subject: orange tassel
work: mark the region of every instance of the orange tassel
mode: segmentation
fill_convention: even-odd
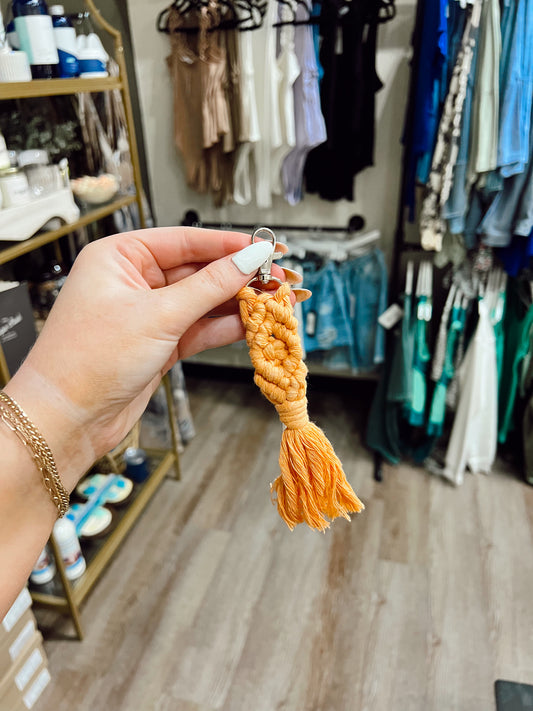
[[[341,516],[350,520],[349,513],[361,511],[364,507],[348,483],[341,464],[325,434],[314,424],[310,422],[307,412],[306,383],[307,369],[302,359],[302,348],[290,298],[290,286],[284,283],[276,292],[259,292],[247,286],[238,293],[241,318],[246,330],[246,338],[255,372],[254,381],[269,401],[274,405],[285,428],[283,432],[279,462],[281,474],[271,486],[278,511],[291,530],[298,524],[304,522],[313,528],[323,531],[330,526],[326,516],[331,519]]]

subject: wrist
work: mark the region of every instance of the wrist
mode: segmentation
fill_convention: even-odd
[[[82,415],[54,385],[25,362],[5,387],[3,391],[17,403],[37,429],[51,449],[61,481],[69,493],[74,489],[80,478],[95,461],[95,453],[87,433],[87,428]]]

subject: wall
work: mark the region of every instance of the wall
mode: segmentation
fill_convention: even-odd
[[[204,221],[222,221],[301,224],[344,225],[352,214],[364,214],[368,226],[382,230],[384,248],[390,254],[395,228],[400,174],[401,152],[400,140],[408,88],[408,51],[415,10],[415,0],[397,0],[398,16],[391,22],[380,27],[378,62],[378,72],[386,87],[378,94],[375,166],[364,171],[356,180],[356,201],[330,203],[309,195],[299,206],[290,207],[281,198],[277,198],[272,209],[262,210],[252,206],[243,207],[234,205],[218,210],[214,208],[210,197],[201,196],[188,189],[184,180],[181,158],[174,148],[172,129],[172,90],[165,62],[170,40],[155,29],[156,16],[165,7],[165,0],[127,0],[133,43],[154,209],[160,225],[179,224],[185,211],[192,208],[198,210]]]

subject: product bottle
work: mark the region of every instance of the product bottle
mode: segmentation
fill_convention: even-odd
[[[13,12],[15,19],[15,27],[21,49],[27,54],[31,66],[32,78],[37,79],[47,79],[59,76],[59,59],[54,38],[52,20],[48,13],[48,9],[45,0],[13,0]]]
[[[16,32],[14,20],[10,20],[6,26],[6,36],[8,44],[13,50],[20,50],[20,43]]]
[[[74,523],[67,516],[57,520],[54,526],[54,536],[58,545],[65,567],[66,576],[70,581],[78,578],[83,574],[86,569],[86,562],[81,550]]]
[[[20,46],[16,32],[14,22],[13,14],[11,5],[8,5],[7,11],[4,15],[4,22],[7,42],[10,48],[14,50],[20,50]]]
[[[45,546],[33,568],[30,578],[31,582],[35,584],[45,584],[49,582],[53,579],[56,570],[53,558],[47,546]]]
[[[64,7],[61,5],[54,5],[50,7],[50,14],[52,18],[54,37],[58,52],[61,78],[70,78],[78,76],[79,72],[79,68],[76,49],[76,32],[71,22],[65,15]]]
[[[5,170],[9,169],[11,167],[11,163],[5,140],[1,132],[0,134],[0,173]]]

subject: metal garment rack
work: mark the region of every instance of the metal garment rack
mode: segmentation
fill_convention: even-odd
[[[354,233],[364,229],[366,222],[363,216],[357,215],[351,215],[346,226],[326,226],[296,225],[268,224],[268,227],[274,231],[291,231],[315,233]],[[262,223],[238,223],[230,221],[222,222],[203,222],[196,211],[190,210],[185,213],[182,222],[182,226],[189,226],[219,229],[253,230],[261,226]]]

